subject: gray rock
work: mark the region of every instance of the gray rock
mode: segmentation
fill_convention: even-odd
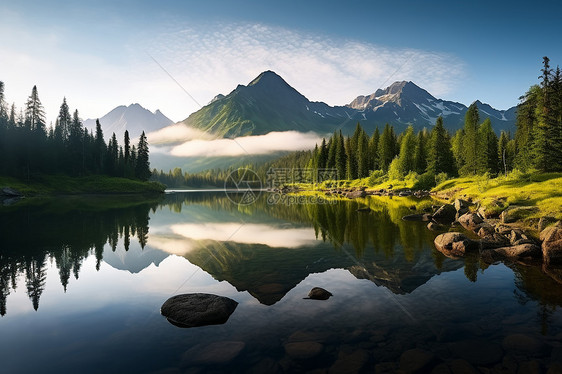
[[[230,298],[210,294],[198,293],[192,294],[184,294],[171,297],[161,306],[161,314],[167,318],[169,322],[179,327],[193,327],[225,323],[236,308],[238,303]]]
[[[182,366],[197,365],[223,365],[227,364],[236,358],[242,351],[245,347],[245,343],[240,341],[223,341],[221,342],[215,342],[208,345],[198,345],[185,352],[182,357]]]
[[[401,356],[399,365],[401,370],[406,373],[412,374],[421,373],[425,373],[429,372],[436,363],[436,358],[434,354],[430,352],[424,350],[418,349],[412,349],[404,352]]]
[[[447,231],[448,229],[449,228],[445,226],[434,222],[429,222],[427,226],[428,229],[432,231]]]
[[[480,226],[478,230],[477,235],[482,238],[487,236],[492,235],[495,233],[494,227],[491,225],[485,222],[483,222]]]
[[[537,227],[539,232],[541,232],[548,226],[556,222],[556,219],[553,217],[548,216],[544,216],[539,219],[538,225]]]
[[[440,223],[450,223],[454,221],[456,216],[457,212],[454,206],[450,204],[445,204],[439,208],[434,214],[432,219]]]
[[[308,299],[322,300],[326,300],[330,297],[334,295],[333,294],[326,290],[322,288],[318,287],[313,287],[315,288],[312,288],[308,295]]]
[[[562,263],[562,228],[556,225],[545,229],[541,235],[544,239],[542,244],[542,248],[543,256],[545,263],[550,264],[558,264]],[[543,233],[549,229],[549,231],[543,235]]]
[[[438,235],[434,240],[435,248],[447,256],[464,256],[467,250],[477,249],[477,243],[467,238],[464,234],[457,232],[450,232]]]
[[[527,243],[514,246],[506,247],[502,247],[490,250],[494,253],[493,257],[496,259],[508,258],[513,259],[523,259],[528,258],[537,259],[541,258],[542,253],[540,247],[534,244]]]
[[[484,221],[481,217],[474,213],[466,213],[458,218],[458,221],[464,228],[477,232],[480,226]]]
[[[348,192],[346,195],[346,197],[352,199],[357,198],[361,198],[367,196],[366,192],[363,190],[355,190],[357,191]]]
[[[454,206],[457,212],[458,212],[461,214],[467,213],[470,205],[470,204],[468,201],[460,199],[456,199],[454,202]]]
[[[509,239],[506,237],[500,234],[496,233],[482,237],[480,241],[480,247],[483,249],[491,249],[496,248],[505,247],[510,245]]]
[[[291,342],[284,345],[285,351],[291,358],[299,360],[304,360],[313,358],[321,354],[324,349],[323,345],[317,342]]]

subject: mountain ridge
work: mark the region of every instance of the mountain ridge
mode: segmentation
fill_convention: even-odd
[[[402,131],[410,124],[417,130],[433,126],[437,117],[442,116],[446,127],[452,132],[462,127],[467,106],[461,103],[436,98],[427,91],[411,81],[397,81],[384,89],[378,89],[372,94],[358,96],[345,106],[330,106],[323,102],[312,102],[295,89],[280,76],[269,69],[261,73],[246,85],[239,85],[227,95],[218,95],[206,106],[188,116],[182,123],[224,137],[232,137],[250,135],[262,135],[272,131],[286,131],[293,130],[305,132],[312,131],[323,134],[330,133],[339,128],[346,134],[352,133],[356,123],[360,122],[366,131],[371,131],[388,123],[395,126],[398,133]],[[498,110],[477,100],[481,120],[490,117],[495,131],[505,130],[515,131],[515,107],[504,110]]]

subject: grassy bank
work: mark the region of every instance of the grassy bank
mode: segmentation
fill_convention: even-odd
[[[500,176],[496,178],[491,178],[485,175],[451,179],[442,182],[431,190],[433,196],[444,201],[451,201],[456,198],[471,199],[491,213],[499,213],[511,206],[534,206],[539,209],[524,218],[527,220],[532,221],[544,216],[549,216],[562,220],[562,173],[523,173],[515,171],[505,176]],[[354,188],[365,187],[369,190],[390,189],[414,189],[419,179],[414,177],[401,180],[386,180],[380,177],[374,184],[372,179],[368,178],[352,180],[343,180],[336,183],[338,188]],[[319,185],[303,184],[296,185],[301,189],[306,191],[315,189],[324,190],[335,187],[332,182],[325,182]]]
[[[79,195],[84,194],[152,194],[164,192],[165,186],[157,182],[144,182],[122,178],[103,176],[99,176],[71,177],[63,175],[41,175],[31,177],[29,181],[8,177],[4,177],[0,176],[0,187],[10,187],[15,189],[27,196]]]

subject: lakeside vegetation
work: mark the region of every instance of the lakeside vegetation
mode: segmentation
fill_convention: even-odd
[[[148,144],[144,131],[136,145],[132,144],[127,131],[125,131],[123,147],[119,145],[114,133],[106,145],[100,123],[97,121],[95,134],[84,127],[76,109],[72,116],[65,97],[62,103],[54,126],[47,127],[44,110],[39,97],[37,87],[34,86],[23,110],[18,111],[13,103],[9,111],[4,99],[4,84],[0,80],[0,187],[9,186],[29,195],[97,193],[119,193],[162,192],[165,188],[160,184],[148,181],[151,175]]]

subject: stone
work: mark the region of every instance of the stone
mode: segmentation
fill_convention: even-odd
[[[552,233],[552,232],[558,228],[562,228],[562,223],[560,220],[553,225],[547,227],[543,230],[540,232],[539,237],[540,241],[544,241],[546,237]]]
[[[540,247],[534,244],[527,243],[509,247],[502,247],[491,250],[500,257],[497,258],[506,257],[504,258],[518,259],[531,258],[536,259],[541,257],[542,253]]]
[[[452,204],[444,204],[435,212],[432,219],[440,223],[450,223],[454,221],[455,220],[455,216],[457,212],[455,208]]]
[[[437,250],[438,250],[447,256],[464,256],[467,250],[477,249],[477,245],[475,245],[475,242],[467,238],[464,234],[457,232],[447,232],[439,235],[434,239],[434,243]],[[460,242],[463,244],[454,244]]]
[[[470,339],[452,343],[449,346],[451,352],[454,358],[459,358],[468,361],[470,364],[478,366],[482,365],[485,366],[494,364],[501,361],[503,357],[503,352],[501,346],[495,343],[489,342],[485,340],[474,340]]]
[[[400,369],[406,373],[412,374],[429,372],[436,363],[436,357],[433,353],[420,349],[412,349],[404,352],[401,356],[399,365]]]
[[[198,293],[192,294],[184,294],[171,297],[161,306],[161,314],[167,318],[169,322],[179,327],[193,327],[225,323],[236,308],[238,303],[230,298],[210,294]]]
[[[476,232],[484,221],[481,217],[474,213],[467,213],[465,214],[464,214],[458,218],[459,223],[465,228]]]
[[[541,232],[548,226],[556,222],[556,220],[554,217],[546,216],[545,216],[540,218],[537,227],[538,231]]]
[[[227,364],[236,358],[242,351],[245,347],[245,343],[240,341],[223,341],[221,342],[215,342],[208,345],[198,345],[185,352],[182,357],[182,366],[197,365],[222,365]]]
[[[456,199],[454,202],[454,206],[457,212],[458,212],[461,214],[467,213],[470,205],[470,204],[468,201],[460,199]]]
[[[355,191],[352,191],[347,193],[346,197],[352,199],[357,198],[361,198],[366,196],[368,194],[363,190],[359,190]]]
[[[524,334],[513,334],[504,338],[502,345],[503,349],[507,352],[517,355],[538,356],[544,352],[546,347],[544,343],[538,339]]]
[[[449,228],[445,226],[434,222],[429,222],[427,226],[428,229],[432,231],[447,231],[448,229]]]
[[[286,353],[292,358],[298,360],[305,360],[313,358],[319,355],[324,351],[324,347],[321,343],[315,342],[310,341],[308,342],[294,342],[285,344],[284,348]]]
[[[550,264],[558,264],[562,263],[562,227],[558,224],[548,228],[543,231],[549,230],[544,236],[543,234],[544,239],[542,243],[542,248],[543,256],[545,263]]]
[[[365,350],[360,349],[348,354],[344,353],[338,355],[338,359],[334,363],[329,369],[328,372],[330,374],[335,374],[339,373],[346,374],[352,374],[359,373],[367,363],[369,360],[369,353]]]
[[[326,300],[330,297],[334,295],[333,294],[326,290],[322,288],[318,287],[313,287],[315,288],[312,288],[308,295],[307,299],[322,300]]]
[[[539,211],[538,207],[530,206],[532,207],[522,206],[517,206],[515,207],[510,207],[505,210],[500,214],[500,218],[502,223],[511,223],[527,217]]]
[[[493,226],[485,222],[483,222],[480,226],[478,230],[477,235],[482,238],[487,236],[492,235],[495,233],[495,230]]]
[[[487,249],[505,247],[510,245],[509,239],[501,234],[495,233],[484,237],[480,240],[480,247],[483,249]]]
[[[470,363],[465,360],[461,359],[454,359],[456,360],[452,360],[449,364],[449,367],[451,371],[452,374],[478,374],[478,372]]]

